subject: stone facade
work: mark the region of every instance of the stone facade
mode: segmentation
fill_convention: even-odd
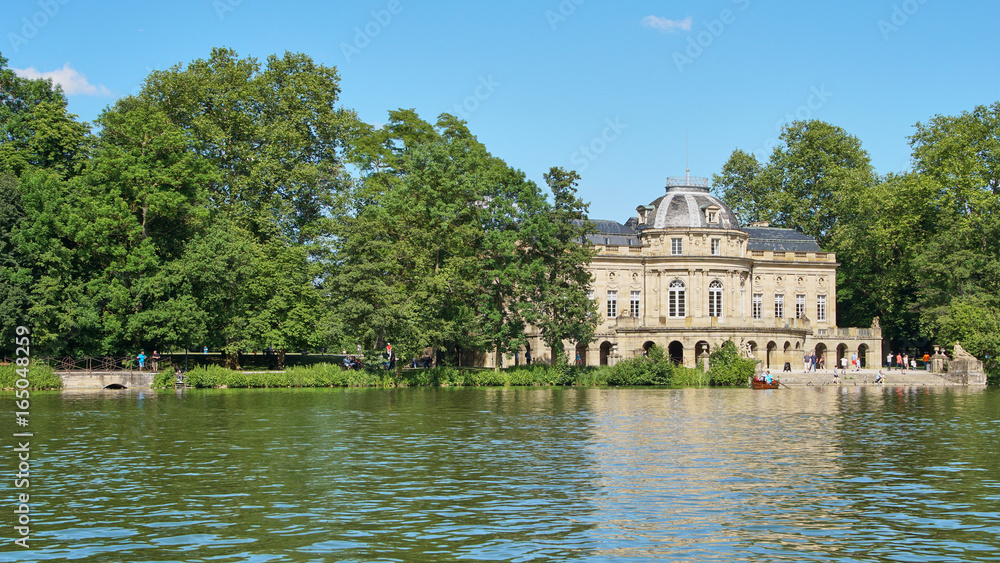
[[[869,328],[843,328],[836,325],[836,256],[820,249],[815,240],[796,231],[760,225],[741,227],[733,211],[709,193],[707,179],[668,179],[665,195],[637,209],[637,214],[623,224],[612,221],[596,221],[599,233],[589,238],[598,252],[590,265],[593,276],[593,298],[599,303],[602,320],[593,343],[567,347],[572,360],[588,365],[613,364],[620,359],[640,355],[652,345],[660,346],[676,361],[690,367],[729,338],[762,362],[760,367],[779,371],[788,363],[792,369],[803,369],[805,355],[815,351],[830,369],[842,358],[857,354],[863,366],[879,367],[882,355],[881,332],[876,319]],[[534,361],[551,359],[539,336],[529,333],[529,345]],[[505,359],[505,366],[514,364],[512,357]]]

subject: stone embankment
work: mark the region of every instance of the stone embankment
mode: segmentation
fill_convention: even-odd
[[[119,371],[106,372],[56,372],[61,378],[63,382],[63,389],[69,390],[88,389],[124,388],[128,389],[135,388],[151,388],[155,374],[151,372]]]
[[[932,373],[922,370],[907,370],[904,376],[903,371],[896,369],[890,370],[882,369],[885,378],[884,385],[893,386],[966,386],[967,384],[953,381],[940,374]],[[833,370],[826,369],[819,372],[805,372],[801,370],[786,372],[772,370],[772,375],[776,376],[785,385],[835,385]],[[878,369],[863,369],[859,371],[847,371],[846,375],[840,375],[839,380],[840,385],[876,385],[875,381]]]

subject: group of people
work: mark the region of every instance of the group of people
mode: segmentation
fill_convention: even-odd
[[[825,365],[825,360],[823,356],[817,356],[814,350],[813,352],[804,357],[804,363],[806,368],[806,372],[817,371],[824,369]]]
[[[158,364],[160,357],[156,350],[154,349],[150,357],[147,358],[151,361],[151,368],[154,372],[158,370]],[[138,362],[139,370],[144,371],[147,357],[144,352],[145,351],[140,351],[136,358]]]
[[[857,353],[852,353],[849,359],[845,354],[840,360],[842,373],[846,375],[846,372],[849,368],[853,371],[861,371],[861,363]]]
[[[343,359],[343,366],[345,370],[358,370],[363,369],[364,366],[362,357],[353,355],[345,355]]]
[[[917,368],[917,358],[915,355],[912,359],[908,354],[897,353],[894,358],[891,351],[886,357],[885,367],[891,370],[894,366],[902,370],[904,374],[908,368],[915,369]],[[921,359],[926,366],[930,361],[930,355],[925,352]]]
[[[770,384],[774,383],[774,379],[772,375],[769,370],[764,370],[764,372],[758,375],[753,376],[754,381]]]

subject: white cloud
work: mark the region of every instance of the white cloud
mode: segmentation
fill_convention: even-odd
[[[680,29],[681,30],[689,31],[691,28],[692,18],[689,16],[681,20],[674,20],[666,18],[662,18],[654,15],[650,15],[643,18],[642,22],[643,26],[668,32],[673,32]]]
[[[47,72],[41,72],[31,66],[25,69],[11,68],[19,76],[30,79],[48,78],[62,87],[66,95],[73,95],[78,94],[111,96],[111,92],[104,85],[96,85],[89,83],[86,77],[66,63],[63,68]]]

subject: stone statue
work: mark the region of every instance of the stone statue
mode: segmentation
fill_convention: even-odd
[[[959,342],[956,342],[954,346],[953,355],[953,359],[958,360],[976,360],[976,358],[972,355],[966,351],[962,347]]]
[[[871,327],[874,330],[880,329],[880,317],[876,316],[873,319]]]

